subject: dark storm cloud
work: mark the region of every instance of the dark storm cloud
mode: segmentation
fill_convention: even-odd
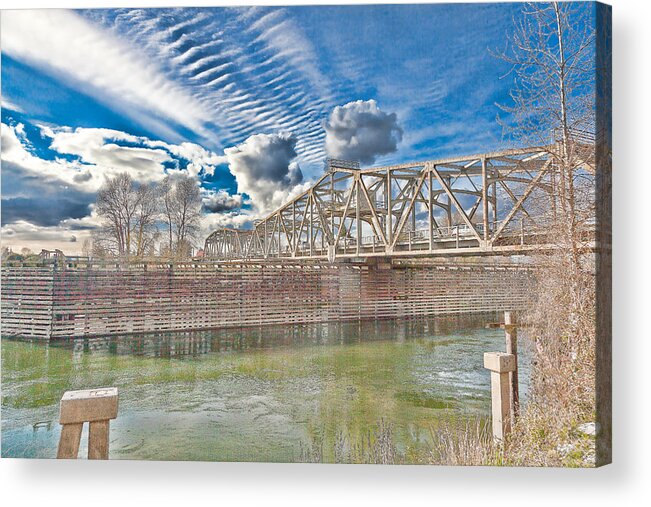
[[[90,215],[90,206],[95,200],[95,194],[80,191],[59,180],[48,178],[42,179],[27,173],[18,165],[11,162],[2,161],[2,186],[3,190],[2,205],[2,225],[13,223],[19,221],[25,221],[40,226],[54,226],[67,219],[79,219]]]
[[[295,135],[288,133],[260,134],[251,136],[242,143],[225,151],[231,173],[235,176],[239,193],[245,193],[250,196],[253,203],[259,210],[268,210],[280,204],[288,194],[290,190],[303,181],[303,174],[298,164],[291,161],[298,155],[295,150],[296,142]]]

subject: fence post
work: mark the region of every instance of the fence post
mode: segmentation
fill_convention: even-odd
[[[515,359],[515,367],[514,371],[509,373],[510,379],[510,398],[512,419],[511,423],[515,425],[515,420],[519,413],[519,395],[518,372],[518,354],[517,331],[517,316],[516,312],[504,311],[504,323],[506,346],[506,353],[514,355]]]
[[[110,420],[117,418],[118,406],[118,391],[116,387],[94,389],[65,392],[60,403],[60,423],[63,427],[61,433],[57,454],[57,458],[66,459],[77,459],[82,429],[85,422],[89,422],[88,459],[108,459],[109,443],[109,430]]]
[[[515,358],[512,354],[508,354],[499,352],[488,352],[484,354],[484,368],[491,371],[492,426],[493,436],[497,441],[502,441],[511,428],[511,416],[509,372],[515,371]]]

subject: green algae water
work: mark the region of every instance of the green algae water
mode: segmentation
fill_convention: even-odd
[[[281,326],[63,340],[48,342],[2,338],[2,457],[54,458],[59,437],[58,403],[64,391],[107,386],[119,387],[119,417],[111,422],[110,459],[192,460],[289,462],[306,461],[336,462],[337,446],[344,438],[349,445],[369,440],[381,427],[390,428],[390,438],[403,463],[428,463],[432,434],[443,425],[461,430],[469,422],[486,420],[490,412],[490,375],[483,367],[483,352],[504,350],[504,331],[484,328],[485,323],[499,319],[496,315],[483,316]],[[520,374],[521,399],[526,399],[528,376],[528,349],[521,345]],[[87,432],[85,427],[79,456],[85,456]]]

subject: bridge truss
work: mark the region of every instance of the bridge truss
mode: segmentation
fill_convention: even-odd
[[[260,221],[250,230],[219,229],[206,238],[204,252],[208,258],[240,260],[259,260],[275,258],[310,259],[325,259],[377,257],[508,254],[524,252],[545,243],[558,205],[557,187],[558,173],[552,154],[554,146],[521,149],[363,169],[355,162],[328,159],[325,174],[308,190]],[[589,176],[594,174],[594,164],[587,155],[581,169]]]

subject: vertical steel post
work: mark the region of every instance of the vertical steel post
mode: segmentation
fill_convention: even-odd
[[[392,205],[393,207],[392,197],[391,170],[387,169],[387,189],[386,187],[387,197],[387,242],[388,244],[386,253],[392,253],[393,237],[393,224]]]
[[[489,215],[488,198],[488,184],[486,158],[482,157],[481,161],[482,167],[482,201],[483,223],[483,238],[485,245],[488,241],[489,225],[489,220],[488,213]]]
[[[432,251],[433,249],[433,202],[432,179],[432,171],[428,166],[428,186],[429,190],[428,199],[428,209],[429,211],[428,216],[429,238],[429,250]]]

